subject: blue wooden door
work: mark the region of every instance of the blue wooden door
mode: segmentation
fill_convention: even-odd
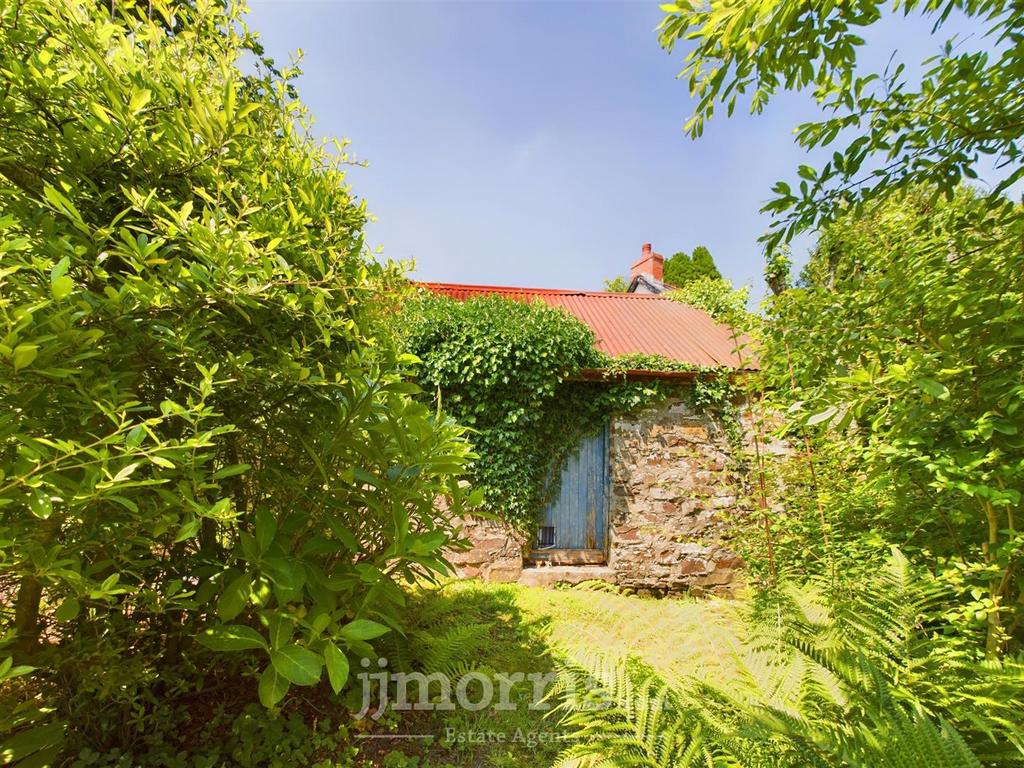
[[[605,524],[608,502],[608,485],[607,427],[584,439],[577,450],[566,462],[562,469],[559,494],[544,511],[536,545],[536,550],[603,550],[605,546]]]

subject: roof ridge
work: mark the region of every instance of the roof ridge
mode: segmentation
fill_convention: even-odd
[[[466,289],[476,291],[510,292],[528,294],[538,294],[576,296],[590,296],[608,298],[641,299],[655,299],[672,300],[664,295],[601,291],[589,291],[578,289],[534,288],[518,286],[507,286],[440,282],[432,281],[410,281],[415,285],[436,288]]]

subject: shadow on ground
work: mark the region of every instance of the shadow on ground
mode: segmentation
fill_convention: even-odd
[[[410,608],[411,621],[405,641],[382,648],[388,659],[388,671],[442,673],[451,680],[452,696],[447,700],[438,685],[429,686],[429,704],[433,709],[419,708],[418,687],[406,700],[416,709],[391,710],[359,737],[361,765],[394,768],[442,768],[449,766],[491,766],[497,768],[550,765],[560,751],[558,722],[545,716],[548,704],[539,700],[545,691],[553,666],[549,651],[550,618],[543,615],[525,615],[520,605],[521,587],[499,585],[472,585],[453,583],[417,596]],[[466,709],[458,703],[459,690],[475,709]],[[454,702],[453,709],[441,709],[448,700]],[[390,690],[393,702],[398,692],[394,684]]]
[[[387,713],[360,737],[361,765],[389,768],[436,768],[472,766],[487,768],[538,768],[552,764],[564,745],[562,729],[546,707],[538,708],[537,677],[544,687],[552,678],[553,654],[562,651],[574,656],[596,653],[616,658],[637,657],[669,680],[679,680],[697,673],[713,678],[734,649],[736,638],[731,626],[737,603],[723,600],[670,599],[654,600],[625,595],[604,585],[581,585],[568,589],[546,589],[478,582],[455,582],[417,596],[410,607],[411,623],[406,638],[394,638],[382,651],[388,658],[388,670],[446,673],[455,685],[467,675],[482,675],[493,681],[492,705],[473,710],[457,706],[450,710],[411,710]],[[509,689],[503,705],[497,675],[520,678]],[[471,680],[465,689],[471,702],[481,702],[481,682]]]

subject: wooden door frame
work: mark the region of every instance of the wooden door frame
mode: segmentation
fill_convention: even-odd
[[[543,563],[554,565],[597,565],[606,564],[608,557],[608,546],[611,512],[611,425],[609,419],[601,428],[605,432],[603,461],[604,465],[604,518],[601,530],[597,532],[601,539],[601,546],[597,548],[561,549],[535,549],[532,540],[528,552],[524,559],[528,562]]]

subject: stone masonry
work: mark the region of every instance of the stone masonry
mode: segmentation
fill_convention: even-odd
[[[638,588],[715,594],[732,593],[741,582],[741,559],[728,548],[728,528],[725,518],[743,514],[741,479],[736,469],[728,436],[720,421],[707,413],[695,411],[682,401],[674,398],[635,413],[621,416],[612,421],[610,454],[611,476],[609,564],[615,571],[617,584]]]
[[[730,537],[749,532],[751,470],[742,466],[721,419],[711,413],[693,409],[683,399],[671,398],[638,411],[615,417],[611,422],[609,455],[611,477],[607,569],[617,585],[660,594],[672,592],[731,595],[742,585],[742,560],[729,548]],[[526,540],[498,521],[470,519],[464,521],[463,533],[473,542],[470,550],[449,555],[461,576],[516,582],[522,572]],[[771,440],[759,447],[767,459],[787,452],[786,444]],[[743,453],[753,454],[751,424],[741,418]]]
[[[455,521],[461,526],[463,536],[470,541],[470,548],[462,551],[451,551],[445,554],[449,561],[455,566],[457,575],[464,578],[478,578],[499,582],[516,582],[520,577],[523,567],[526,537],[501,521],[468,516]]]

